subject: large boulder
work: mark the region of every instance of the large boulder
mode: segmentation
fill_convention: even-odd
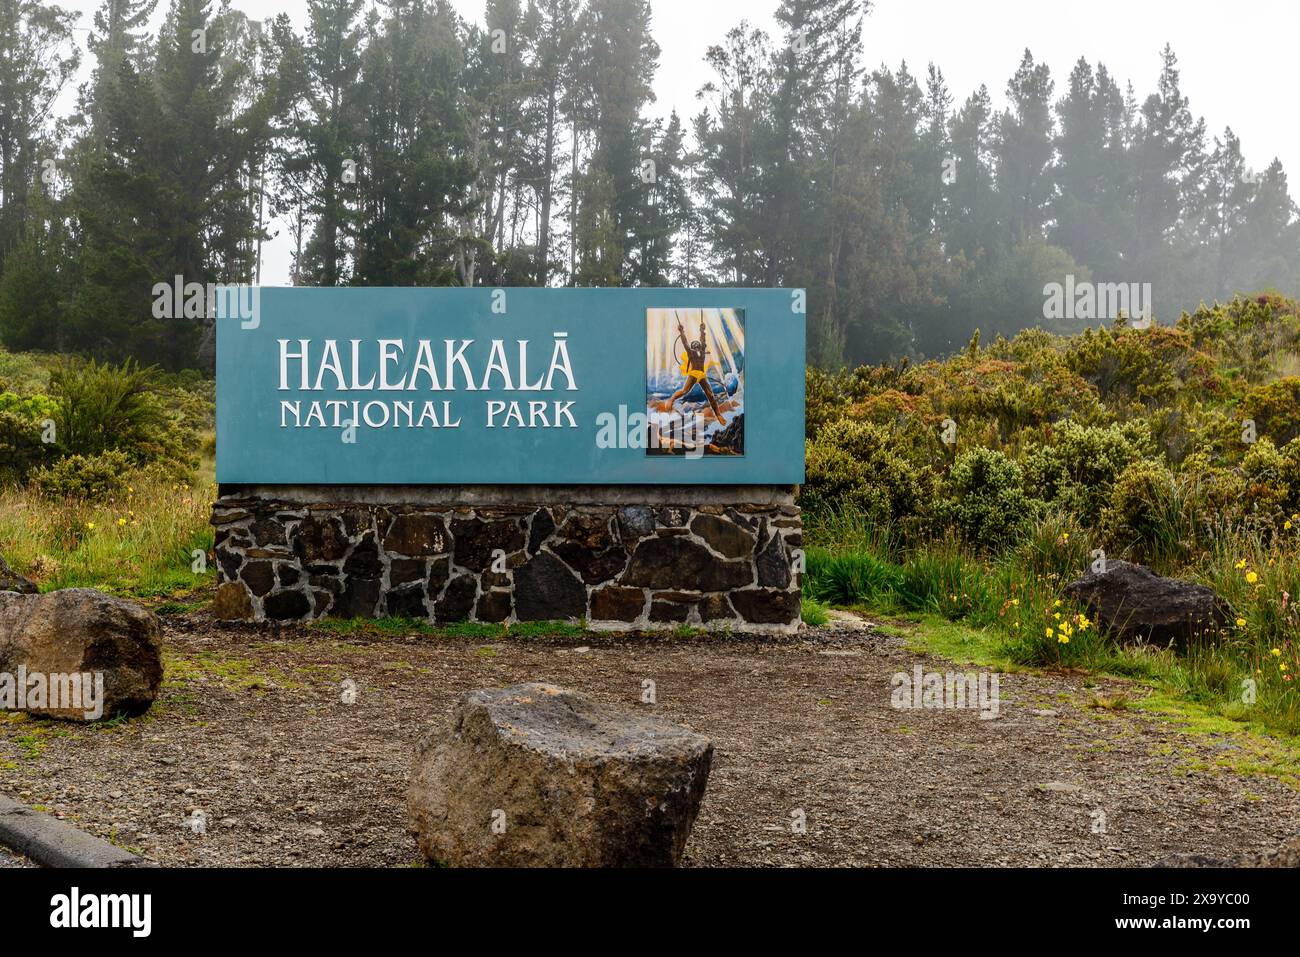
[[[0,592],[0,708],[17,706],[2,699],[15,693],[18,674],[27,676],[27,711],[33,714],[80,721],[123,714],[134,715],[147,711],[155,698],[163,675],[160,648],[161,629],[157,616],[137,604],[90,589],[77,588],[33,595]],[[96,690],[93,698],[70,702],[65,690],[73,675],[91,675],[90,687],[97,688],[96,675],[102,675],[102,699]],[[33,692],[38,683],[47,688],[43,706],[36,704]],[[60,684],[60,707],[55,707],[50,689]],[[102,714],[87,716],[87,710],[102,710]],[[91,706],[96,699],[103,709]]]
[[[408,800],[413,832],[426,859],[456,866],[674,866],[680,861],[705,790],[714,748],[708,738],[651,714],[606,706],[549,684],[533,683],[473,692],[460,699],[451,728],[426,736],[419,746]]]
[[[11,568],[2,556],[0,556],[0,592],[13,592],[25,594],[35,594],[38,590],[36,584]]]
[[[1214,639],[1219,629],[1233,619],[1232,608],[1209,587],[1177,579],[1160,576],[1143,566],[1119,560],[1106,560],[1103,572],[1091,571],[1065,587],[1066,595],[1086,606],[1101,628],[1115,634],[1120,640],[1186,648],[1193,641]]]

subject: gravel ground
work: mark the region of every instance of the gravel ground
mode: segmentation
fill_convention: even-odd
[[[0,845],[0,868],[24,868],[34,866],[24,858],[18,856],[4,847]]]
[[[31,720],[0,720],[0,791],[168,865],[407,866],[418,860],[414,842],[405,831],[404,792],[414,744],[423,729],[445,722],[456,697],[472,688],[544,679],[629,708],[648,707],[711,736],[716,746],[713,770],[686,856],[688,866],[916,865],[965,866],[1147,865],[1176,852],[1223,860],[1271,852],[1300,831],[1300,792],[1276,777],[1240,774],[1218,765],[1251,757],[1240,740],[1189,734],[1150,714],[1093,707],[1097,694],[1136,693],[1116,680],[1085,689],[1082,676],[1002,675],[999,716],[983,721],[976,710],[901,710],[891,707],[891,677],[919,665],[944,672],[953,666],[913,654],[900,639],[844,621],[785,640],[587,638],[517,639],[491,644],[446,639],[339,636],[312,629],[219,624],[201,614],[166,618],[167,679],[159,701],[147,717],[100,728]],[[644,679],[654,681],[656,704],[641,704]]]

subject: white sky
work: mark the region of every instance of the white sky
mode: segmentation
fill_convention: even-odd
[[[1131,79],[1140,100],[1154,89],[1162,46],[1169,41],[1178,56],[1183,90],[1195,115],[1205,117],[1211,138],[1230,124],[1240,138],[1248,166],[1261,170],[1276,156],[1282,160],[1295,194],[1300,175],[1300,129],[1294,59],[1284,53],[1300,34],[1300,2],[1284,0],[1091,0],[1066,4],[1044,0],[876,0],[863,28],[867,64],[873,68],[882,63],[894,68],[905,59],[914,75],[923,78],[927,62],[933,61],[943,70],[957,106],[983,82],[998,103],[1025,47],[1051,67],[1058,97],[1064,92],[1070,69],[1081,54],[1094,64],[1100,59],[1122,85]],[[651,0],[654,34],[661,51],[651,114],[666,117],[675,107],[685,120],[699,109],[694,93],[710,76],[702,58],[708,46],[721,41],[727,30],[744,18],[776,35],[774,15],[779,0]],[[273,222],[280,235],[264,247],[262,282],[269,285],[287,283],[291,251],[285,229]],[[232,5],[259,20],[286,12],[300,29],[305,19],[306,0],[233,0]],[[60,0],[61,7],[82,11],[81,25],[88,28],[99,0]],[[481,22],[483,0],[451,0],[463,17]],[[161,19],[169,0],[160,0],[156,18]]]

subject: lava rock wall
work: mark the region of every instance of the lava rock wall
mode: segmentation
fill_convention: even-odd
[[[800,624],[799,550],[803,544],[800,512],[795,504],[558,504],[482,505],[293,501],[263,494],[222,494],[212,509],[219,583],[215,612],[221,618],[288,621],[324,617],[411,617],[446,623],[464,620],[498,624],[535,620],[581,620],[597,630],[646,630],[688,626],[754,632],[791,632]]]

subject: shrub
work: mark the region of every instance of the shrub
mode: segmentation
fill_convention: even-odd
[[[1146,459],[1131,462],[1116,482],[1108,504],[1101,516],[1100,529],[1103,541],[1110,547],[1146,564],[1176,564],[1190,552],[1195,536],[1195,514],[1187,509],[1189,501],[1180,483],[1163,463]]]
[[[1047,501],[1059,503],[1074,512],[1085,526],[1095,526],[1110,496],[1114,483],[1129,464],[1149,454],[1152,444],[1149,427],[1141,421],[1105,426],[1083,426],[1067,420],[1059,426],[1055,443],[1032,450],[1024,462],[1026,484]]]
[[[52,403],[43,396],[32,400],[21,400],[12,393],[0,393],[0,482],[22,483],[33,469],[52,460],[56,451],[53,445],[44,441],[45,429],[42,423],[51,416]]]
[[[70,455],[51,466],[39,469],[32,475],[32,482],[41,493],[52,498],[68,498],[100,501],[120,493],[126,486],[125,474],[131,464],[126,454],[119,450],[110,450],[94,456]]]
[[[1038,504],[1025,494],[1023,473],[1020,466],[999,451],[978,447],[959,454],[944,484],[944,495],[938,508],[938,519],[955,527],[966,543],[982,551],[997,552],[1019,539],[1032,519]]]
[[[1300,376],[1279,379],[1257,387],[1246,396],[1243,407],[1246,417],[1253,419],[1259,436],[1268,436],[1276,445],[1281,446],[1300,436]]]
[[[871,423],[842,419],[827,424],[816,439],[807,444],[806,483],[803,490],[803,506],[813,512],[849,508],[859,510],[872,524],[885,525],[900,522],[918,515],[931,499],[935,485],[935,476],[930,470],[916,465],[904,455],[894,431]]]
[[[69,453],[93,457],[112,448],[124,452],[132,464],[171,463],[186,472],[196,464],[191,450],[195,445],[193,431],[183,427],[179,417],[170,413],[154,381],[156,369],[141,367],[131,359],[119,366],[91,361],[84,363],[62,363],[50,372],[50,390],[55,402],[59,445]]]

